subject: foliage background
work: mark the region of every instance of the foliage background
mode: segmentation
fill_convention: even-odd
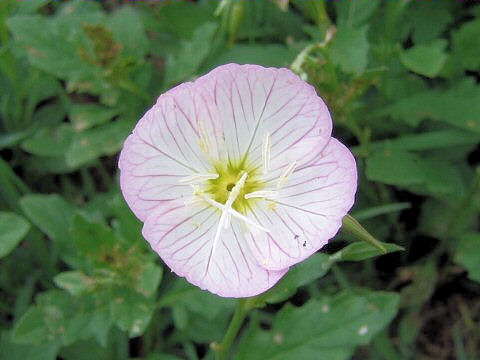
[[[193,287],[169,272],[140,236],[141,225],[127,208],[119,192],[116,163],[118,150],[134,125],[159,94],[178,83],[193,78],[218,65],[231,62],[290,67],[315,86],[334,114],[335,135],[351,147],[358,160],[360,183],[353,215],[378,239],[406,248],[377,258],[379,252],[341,232],[325,250],[294,268],[280,285],[260,298],[265,307],[253,310],[234,348],[234,359],[477,359],[480,355],[480,238],[479,229],[480,189],[479,151],[480,127],[480,7],[473,2],[449,1],[283,1],[153,1],[149,2],[14,0],[0,2],[0,359],[194,359],[215,357],[208,344],[222,339],[236,301],[217,297]],[[395,245],[386,245],[389,251],[399,250]]]

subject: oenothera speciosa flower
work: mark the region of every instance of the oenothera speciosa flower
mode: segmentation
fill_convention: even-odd
[[[154,106],[144,115],[126,141],[119,160],[121,189],[131,209],[144,224],[143,235],[168,266],[176,273],[201,288],[225,297],[244,297],[256,295],[270,288],[287,272],[289,267],[307,258],[322,247],[337,233],[344,217],[353,204],[357,180],[355,160],[347,148],[331,136],[332,121],[326,105],[311,86],[287,69],[265,68],[260,66],[229,64],[218,68],[192,82],[182,84],[161,95]]]

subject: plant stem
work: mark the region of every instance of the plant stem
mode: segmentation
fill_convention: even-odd
[[[216,360],[227,360],[230,348],[234,341],[242,325],[244,320],[248,313],[254,306],[256,299],[254,296],[254,298],[240,299],[238,301],[234,314],[222,341],[220,344],[213,343],[212,346],[213,349],[216,353]]]

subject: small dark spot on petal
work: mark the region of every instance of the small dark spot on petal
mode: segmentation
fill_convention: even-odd
[[[297,234],[296,235],[295,233],[294,238],[296,241],[299,237],[299,235]]]
[[[227,191],[232,191],[232,190],[235,185],[234,183],[229,183],[226,187]]]

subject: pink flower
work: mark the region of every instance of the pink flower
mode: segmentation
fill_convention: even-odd
[[[244,297],[256,295],[270,288],[287,272],[289,267],[307,258],[325,245],[338,231],[345,216],[353,204],[357,181],[355,160],[347,148],[331,136],[332,122],[328,109],[313,88],[287,69],[265,68],[255,65],[230,64],[219,67],[194,81],[182,84],[161,95],[154,106],[144,115],[126,141],[119,160],[121,189],[130,208],[144,224],[143,235],[163,260],[175,273],[201,288],[225,297]]]

